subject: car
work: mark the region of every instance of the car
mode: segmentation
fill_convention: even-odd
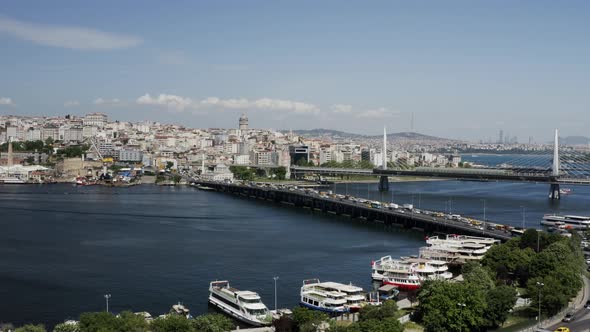
[[[589,309],[590,309],[590,300],[588,301],[587,301],[584,307],[584,308]]]
[[[557,328],[554,332],[570,332],[570,329],[567,327],[561,327]]]
[[[562,322],[570,322],[574,320],[575,318],[575,316],[573,312],[570,312],[565,315],[565,316],[562,320]]]

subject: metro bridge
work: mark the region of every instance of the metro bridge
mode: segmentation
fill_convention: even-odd
[[[560,155],[558,140],[558,133],[556,129],[555,136],[553,156],[539,155],[520,156],[514,160],[492,167],[455,168],[443,167],[417,167],[413,168],[400,166],[391,168],[359,169],[291,166],[291,173],[295,178],[305,174],[324,175],[374,175],[380,177],[379,190],[384,191],[389,191],[388,176],[405,176],[434,177],[480,181],[499,181],[549,183],[550,187],[549,198],[554,199],[561,199],[560,184],[590,185],[590,155],[570,150],[563,151]],[[383,150],[386,151],[386,137],[384,132]],[[388,165],[385,157],[382,165]]]

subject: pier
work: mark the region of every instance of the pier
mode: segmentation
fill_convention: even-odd
[[[341,198],[336,198],[290,187],[285,188],[218,182],[201,181],[197,180],[194,184],[222,193],[232,194],[238,196],[266,201],[319,211],[328,214],[338,215],[363,220],[369,223],[381,224],[391,226],[397,226],[409,229],[417,229],[429,234],[434,233],[458,234],[489,237],[503,241],[507,241],[513,236],[510,232],[503,230],[489,230],[484,223],[483,230],[462,222],[432,215],[428,215],[411,210],[380,208],[372,207],[368,204]]]

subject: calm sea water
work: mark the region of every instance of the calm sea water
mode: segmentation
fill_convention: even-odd
[[[278,276],[278,301],[280,307],[294,307],[297,303],[301,280],[308,278],[354,283],[368,288],[370,284],[370,261],[388,254],[395,256],[416,254],[423,241],[423,234],[406,230],[386,230],[379,226],[369,226],[340,217],[184,187],[161,187],[146,185],[129,188],[75,187],[68,185],[0,186],[0,321],[17,323],[36,322],[50,325],[78,316],[80,312],[104,310],[104,294],[113,294],[109,305],[113,311],[148,311],[155,315],[167,312],[172,304],[181,301],[196,314],[207,312],[208,282],[217,279],[229,279],[236,287],[258,291],[270,308],[274,306],[273,276]],[[538,226],[543,213],[557,212],[590,215],[590,187],[571,187],[574,192],[557,203],[547,200],[548,185],[490,182],[433,181],[392,183],[390,193],[378,193],[376,184],[338,184],[333,187],[335,191],[386,201],[392,200],[434,210],[451,209],[453,213],[482,217],[485,198],[487,219],[515,225],[522,224],[522,205],[526,208],[526,226]]]
[[[296,306],[302,279],[317,277],[324,280],[356,283],[364,287],[370,287],[370,260],[389,254],[397,256],[415,254],[423,242],[423,235],[414,231],[389,232],[379,227],[370,227],[342,218],[211,192],[200,191],[189,187],[161,187],[145,185],[130,188],[74,187],[67,185],[48,185],[44,186],[0,186],[0,321],[19,324],[30,322],[52,325],[68,318],[77,318],[80,312],[105,310],[104,294],[111,293],[110,308],[115,312],[124,310],[147,311],[156,316],[166,312],[180,300],[196,314],[207,312],[208,281],[228,279],[235,287],[258,291],[269,308],[274,306],[274,276],[278,276],[278,300],[280,308]]]

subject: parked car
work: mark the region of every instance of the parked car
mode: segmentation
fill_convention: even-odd
[[[567,313],[565,317],[562,320],[562,322],[570,322],[574,320],[575,318],[575,316],[573,312],[569,312],[571,313]]]
[[[590,300],[588,301],[587,301],[584,307],[587,309],[590,309]]]

